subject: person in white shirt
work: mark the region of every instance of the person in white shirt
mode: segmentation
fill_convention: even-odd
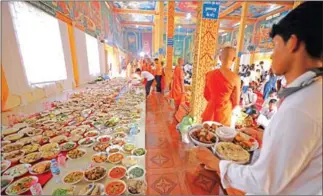
[[[271,91],[268,98],[263,102],[262,107],[263,108],[268,108],[269,106],[269,104],[270,100],[275,99],[277,101],[279,101],[279,97],[278,99],[277,94],[275,91]]]
[[[243,191],[247,194],[266,195],[322,195],[322,93],[323,85],[322,81],[323,69],[322,24],[323,2],[307,1],[301,4],[290,12],[276,24],[274,24],[270,35],[273,40],[274,45],[272,57],[272,71],[279,76],[284,75],[287,82],[287,87],[278,93],[282,101],[276,113],[266,129],[262,132],[251,129],[241,130],[263,141],[259,157],[254,163],[246,165],[237,164],[231,161],[220,160],[209,150],[205,148],[195,148],[193,152],[197,155],[198,159],[208,167],[220,173],[221,181],[224,188],[232,187]]]
[[[271,99],[269,102],[268,107],[263,107],[260,111],[260,113],[257,119],[257,124],[263,126],[264,128],[267,127],[271,119],[277,111],[277,100],[275,99]]]
[[[242,88],[242,92],[245,93],[247,92],[250,84],[250,73],[251,72],[247,71],[245,76],[242,76],[241,79],[243,81]]]
[[[246,113],[250,115],[254,113],[256,107],[255,107],[257,100],[257,94],[253,92],[253,88],[254,87],[250,86],[249,85],[248,90],[246,93],[242,94],[242,108],[244,108],[245,112]]]
[[[148,96],[150,94],[150,90],[153,82],[155,78],[150,72],[146,71],[141,71],[141,69],[139,68],[136,69],[136,74],[138,74],[140,76],[141,80],[146,79],[147,81],[145,87],[146,92],[146,96]]]

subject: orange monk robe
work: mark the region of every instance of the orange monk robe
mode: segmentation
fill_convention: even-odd
[[[220,70],[213,70],[215,71],[208,72],[206,76],[206,80],[204,92],[204,97],[208,102],[204,112],[203,111],[202,118],[203,122],[206,121],[215,121],[220,123],[226,126],[230,126],[231,124],[232,109],[237,105],[236,101],[236,96],[239,96],[236,87],[230,83],[228,81],[225,77]]]
[[[184,91],[184,75],[183,70],[181,66],[176,66],[175,70],[174,71],[172,85],[171,90],[169,96],[170,98],[174,99],[176,105],[178,105],[182,102],[181,101]]]

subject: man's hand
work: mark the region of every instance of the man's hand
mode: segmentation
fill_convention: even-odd
[[[199,161],[204,164],[211,169],[212,169],[219,172],[219,159],[208,149],[204,147],[198,147],[194,149],[196,156]]]

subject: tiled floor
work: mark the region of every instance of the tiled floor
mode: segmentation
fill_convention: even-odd
[[[220,187],[219,181],[216,174],[212,172],[204,170],[196,160],[189,155],[189,150],[192,146],[181,142],[180,134],[176,130],[177,123],[174,118],[174,110],[168,106],[162,94],[157,94],[153,93],[147,100],[146,131],[146,147],[148,151],[146,158],[147,180],[148,186],[148,190],[147,194],[152,195],[216,195],[223,194]]]

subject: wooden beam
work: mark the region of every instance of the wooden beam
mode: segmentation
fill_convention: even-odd
[[[119,23],[123,26],[127,25],[131,25],[146,26],[154,26],[154,23],[148,22],[137,22],[126,21]]]
[[[281,8],[267,14],[257,18],[257,22],[264,20],[268,17],[272,15],[286,11],[290,9],[289,7],[284,7],[282,8]]]
[[[240,21],[241,17],[239,16],[226,16],[220,19],[223,20],[229,20],[236,21]],[[248,18],[247,21],[249,23],[253,23],[257,21],[257,19],[255,18]]]
[[[219,18],[221,19],[222,18],[226,16],[232,12],[240,7],[241,7],[242,2],[237,2],[235,3],[229,7],[221,13],[220,14]]]
[[[125,9],[113,8],[113,12],[120,14],[140,14],[151,15],[155,15],[156,13],[156,11],[152,10],[141,10],[129,9]]]
[[[293,2],[282,1],[278,2],[274,2],[262,1],[263,2],[259,1],[261,2],[257,1],[250,1],[249,3],[252,5],[273,5],[271,4],[283,6],[291,8],[293,7]]]

